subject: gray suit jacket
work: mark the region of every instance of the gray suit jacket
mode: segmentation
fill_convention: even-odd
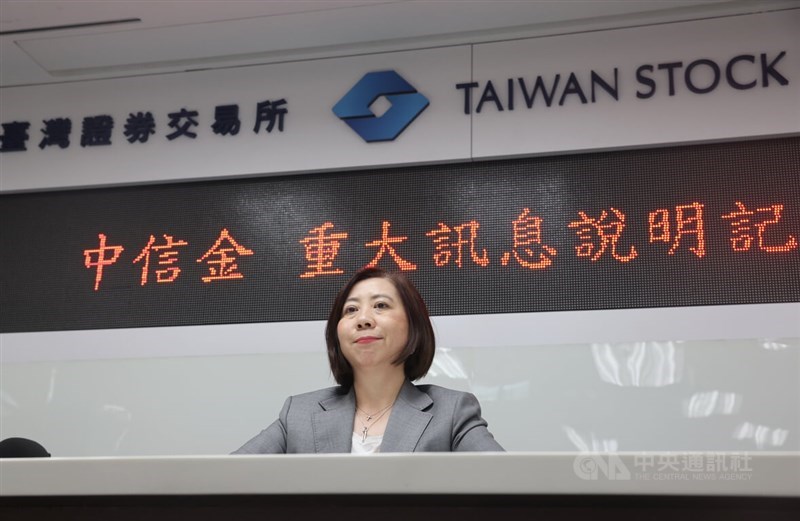
[[[433,385],[415,386],[407,380],[401,389],[386,426],[380,452],[504,451],[488,430],[486,421],[480,417],[480,404],[472,394],[452,390]],[[233,453],[235,454],[282,453],[349,453],[351,448],[355,408],[355,396],[352,388],[344,394],[339,386],[290,397],[287,399],[276,421]]]

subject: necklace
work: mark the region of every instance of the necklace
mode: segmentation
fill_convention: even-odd
[[[381,413],[382,413],[391,407],[392,407],[393,403],[391,403],[385,407],[374,413],[368,413],[365,411],[357,407],[357,410],[363,414],[366,418],[367,422],[371,421],[373,417]]]
[[[368,434],[369,429],[389,411],[393,405],[393,403],[389,404],[389,405],[373,414],[369,414],[358,408],[356,409],[366,415],[366,421],[358,420],[362,423],[361,442],[364,443]],[[368,425],[367,423],[373,421],[372,425]]]

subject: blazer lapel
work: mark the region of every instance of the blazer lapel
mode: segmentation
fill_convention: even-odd
[[[315,449],[316,453],[351,453],[352,430],[355,412],[355,398],[352,386],[349,393],[333,397],[319,402],[322,410],[314,412],[312,416],[312,421]]]
[[[380,452],[414,452],[420,438],[427,427],[432,417],[430,413],[424,411],[433,403],[428,395],[420,391],[407,380],[402,387],[391,413],[389,419],[380,448]]]

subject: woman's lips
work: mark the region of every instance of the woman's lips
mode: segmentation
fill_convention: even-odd
[[[379,337],[369,336],[364,336],[366,337],[361,337],[355,340],[356,343],[363,344],[371,343],[380,339]]]

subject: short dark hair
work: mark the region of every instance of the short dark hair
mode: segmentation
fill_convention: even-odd
[[[373,278],[383,278],[389,280],[395,286],[406,312],[408,323],[408,343],[393,364],[403,364],[406,378],[411,381],[421,378],[427,373],[432,363],[435,351],[435,337],[426,305],[418,291],[402,272],[388,272],[379,268],[367,267],[358,271],[337,294],[330,312],[325,332],[328,355],[331,371],[337,383],[346,388],[352,387],[353,381],[353,369],[342,353],[338,336],[338,325],[343,315],[344,305],[354,286],[361,281]]]

